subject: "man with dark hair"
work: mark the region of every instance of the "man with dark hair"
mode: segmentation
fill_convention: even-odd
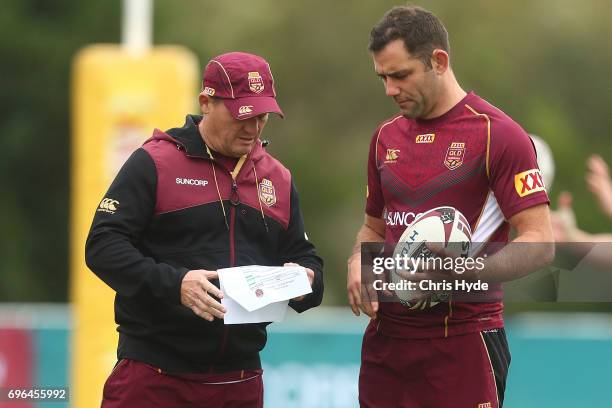
[[[411,55],[420,59],[427,68],[432,69],[431,55],[436,48],[441,49],[450,55],[450,47],[447,30],[439,19],[427,11],[419,7],[394,7],[385,16],[372,30],[368,47],[370,53],[377,53],[386,47],[388,43],[398,39],[404,41],[406,49],[411,50]]]
[[[535,151],[527,134],[508,116],[472,92],[466,93],[458,83],[450,65],[448,34],[443,24],[435,15],[419,7],[403,6],[392,8],[372,30],[369,45],[376,72],[383,82],[386,93],[399,107],[401,114],[383,122],[372,136],[368,162],[368,184],[364,223],[358,233],[353,255],[349,258],[347,284],[349,303],[356,316],[362,311],[372,319],[364,335],[358,398],[362,407],[501,407],[510,357],[503,326],[501,294],[501,282],[524,276],[551,261],[554,252],[547,196],[537,164]],[[419,214],[440,206],[455,207],[466,217],[471,227],[473,247],[480,248],[479,256],[487,255],[483,270],[473,269],[463,275],[465,279],[490,282],[490,293],[496,294],[493,301],[456,301],[451,291],[449,300],[438,302],[382,302],[384,293],[378,293],[361,278],[361,242],[380,242],[394,246],[407,227]],[[511,227],[516,231],[515,246],[506,245]],[[452,271],[447,274],[449,280],[457,279],[459,272]],[[422,271],[418,279],[434,275],[431,271]],[[497,253],[486,243],[497,243]]]
[[[260,136],[270,113],[283,114],[277,103],[273,77],[268,63],[261,57],[247,53],[234,52],[214,57],[206,66],[199,101],[203,116],[188,115],[184,126],[166,131],[157,130],[125,163],[97,209],[86,245],[86,261],[91,270],[116,292],[115,315],[119,333],[118,362],[104,386],[102,406],[106,408],[211,406],[218,407],[263,407],[263,387],[259,354],[266,342],[266,323],[225,325],[217,272],[221,268],[248,265],[285,266],[299,264],[305,268],[312,287],[312,293],[290,301],[289,305],[299,313],[319,305],[323,294],[322,263],[305,234],[297,193],[290,171],[264,150]]]

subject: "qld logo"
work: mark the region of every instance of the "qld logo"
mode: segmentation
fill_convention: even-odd
[[[256,72],[249,72],[248,74],[248,78],[249,88],[252,92],[257,93],[261,93],[264,89],[264,84],[263,80],[259,72],[254,71]]]
[[[270,180],[264,178],[259,185],[259,195],[261,202],[262,202],[269,207],[276,203],[276,199],[274,186]]]
[[[453,170],[457,168],[462,165],[465,153],[465,143],[452,142],[448,149],[444,160],[444,164],[449,170]]]

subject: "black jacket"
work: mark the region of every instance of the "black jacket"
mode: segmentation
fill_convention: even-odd
[[[290,302],[291,307],[300,312],[319,305],[323,294],[322,261],[315,253],[315,248],[306,238],[296,190],[289,171],[266,152],[258,141],[233,182],[229,169],[209,156],[197,127],[201,117],[188,115],[185,126],[164,132],[156,130],[151,138],[127,160],[98,206],[86,244],[86,261],[89,268],[116,292],[115,315],[119,333],[118,358],[129,358],[145,362],[170,372],[221,372],[260,368],[259,351],[266,345],[266,324],[225,325],[219,319],[209,322],[197,316],[180,302],[181,280],[190,269],[214,270],[226,267],[256,264],[274,266],[293,261],[314,271],[313,292],[300,302]]]

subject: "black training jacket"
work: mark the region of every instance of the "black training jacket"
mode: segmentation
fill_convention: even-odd
[[[115,315],[119,333],[118,359],[128,358],[145,362],[167,371],[180,373],[221,372],[260,368],[259,351],[266,345],[266,324],[225,325],[218,319],[208,323],[180,303],[180,286],[184,275],[191,269],[214,270],[231,266],[256,265],[279,266],[293,261],[314,271],[313,292],[300,302],[291,301],[289,306],[300,312],[319,305],[323,294],[322,261],[305,235],[296,189],[289,171],[265,151],[259,141],[247,158],[234,181],[223,163],[209,156],[197,127],[201,117],[188,115],[184,126],[163,132],[158,129],[125,163],[97,208],[86,245],[86,261],[89,268],[116,292]]]

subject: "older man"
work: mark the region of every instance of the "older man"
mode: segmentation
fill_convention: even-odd
[[[322,263],[305,234],[296,190],[290,171],[264,150],[260,137],[271,112],[283,116],[276,97],[272,74],[268,63],[261,57],[245,53],[234,52],[214,57],[205,68],[199,101],[203,116],[188,115],[183,127],[164,131],[157,130],[125,163],[98,207],[86,245],[86,261],[91,270],[116,291],[115,314],[119,332],[118,363],[105,384],[103,407],[182,407],[187,406],[260,407],[264,404],[259,353],[266,343],[266,324],[224,325],[223,293],[219,290],[217,269],[234,266],[298,264],[306,268],[313,290],[311,294],[291,301],[290,305],[300,313],[321,303],[323,290]]]

